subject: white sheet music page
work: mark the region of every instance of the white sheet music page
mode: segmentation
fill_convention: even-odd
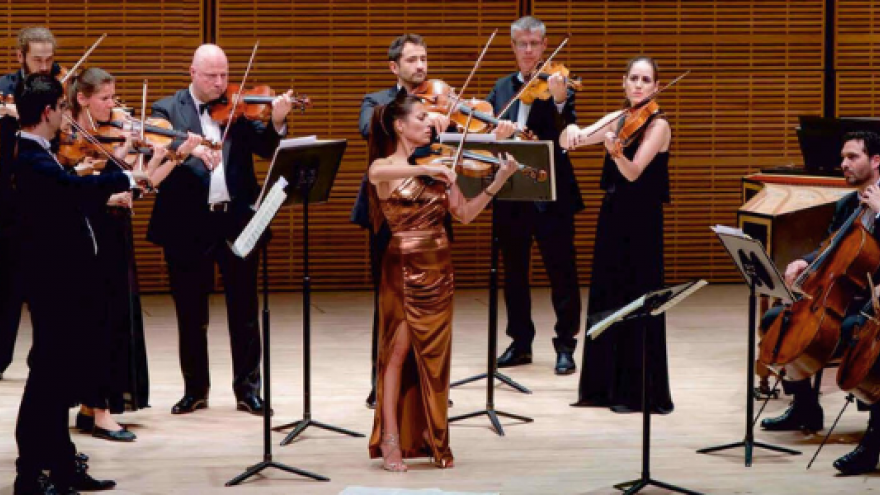
[[[251,252],[262,235],[284,202],[287,196],[284,190],[288,183],[284,177],[279,177],[266,196],[260,205],[259,209],[233,244],[232,250],[238,257],[245,258]]]

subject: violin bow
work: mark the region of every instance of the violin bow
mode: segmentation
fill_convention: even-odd
[[[450,167],[454,172],[456,164],[458,164],[462,157],[464,150],[464,143],[467,136],[469,132],[469,127],[474,114],[470,113],[464,127],[464,131],[462,133],[456,153],[451,163]],[[450,190],[453,184],[447,184],[447,191]]]
[[[148,84],[148,80],[144,79],[143,83],[142,94],[141,122],[140,131],[140,139],[143,144],[145,141],[145,131],[146,109],[147,94]],[[145,159],[143,154],[139,154],[138,158],[139,170],[143,171],[145,168],[144,163]]]
[[[642,107],[651,101],[664,91],[675,84],[688,75],[692,71],[688,70],[680,75],[664,86],[656,91],[633,107],[622,109],[614,112],[608,116],[602,118],[608,121],[602,125],[597,127],[592,131],[584,136],[584,138],[592,136],[602,129],[610,122],[615,120],[628,111]]]
[[[495,117],[499,119],[509,110],[513,103],[519,100],[524,93],[537,78],[536,76],[541,73],[548,64],[567,43],[570,38],[566,37],[549,57],[543,62],[538,70],[534,72],[535,76],[531,77],[523,86],[517,95],[512,98],[506,105]]]
[[[63,116],[66,121],[76,130],[81,133],[86,140],[87,141],[95,146],[97,150],[109,160],[125,170],[131,170],[131,167],[123,160],[118,159],[118,158],[103,147],[98,139],[77,122],[70,116],[65,113]]]
[[[103,40],[106,38],[107,34],[104,32],[82,56],[79,60],[67,73],[60,81],[63,85],[67,81],[84,62]]]
[[[458,105],[465,91],[480,65],[482,60],[487,52],[498,31],[496,28],[486,43],[475,64],[460,91],[454,99],[454,102],[447,111],[446,117],[449,117]]]
[[[258,39],[254,46],[238,92],[234,95],[233,102],[231,109],[231,115],[234,115],[235,111],[240,99],[241,94],[244,90],[245,84],[252,66],[260,42]],[[220,148],[222,154],[222,147],[228,134],[229,130],[232,126],[231,118],[225,129],[220,142]]]

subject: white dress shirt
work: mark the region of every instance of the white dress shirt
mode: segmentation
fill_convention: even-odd
[[[208,197],[208,204],[224,202],[230,201],[231,199],[225,177],[225,169],[221,154],[221,158],[220,163],[211,171],[210,187]],[[222,135],[219,123],[215,122],[210,116],[210,112],[206,111],[199,114],[200,122],[202,128],[203,136],[210,141],[220,142]],[[199,106],[205,102],[200,101],[195,95],[193,91],[192,85],[190,85],[189,90],[194,102],[197,114],[199,111]]]

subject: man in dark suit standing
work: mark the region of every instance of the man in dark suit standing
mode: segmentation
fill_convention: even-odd
[[[28,357],[29,372],[22,399],[15,433],[19,451],[14,491],[16,495],[74,493],[78,490],[102,490],[114,487],[116,482],[96,480],[86,473],[84,464],[78,462],[69,434],[68,407],[86,394],[91,382],[75,372],[88,357],[88,345],[102,318],[100,301],[94,295],[100,292],[94,285],[99,247],[85,212],[105,204],[111,194],[132,189],[136,180],[147,180],[144,172],[119,172],[80,177],[61,167],[50,147],[50,140],[56,136],[66,104],[61,84],[51,75],[33,74],[25,80],[16,97],[21,126],[17,158],[13,166],[14,196],[17,203],[16,213],[23,256],[24,294],[30,309],[33,329],[33,344]],[[49,479],[42,473],[45,468],[50,471]]]
[[[261,346],[259,333],[257,283],[258,249],[245,259],[238,258],[226,243],[236,238],[253,215],[252,207],[260,190],[254,171],[253,154],[266,158],[271,156],[286,131],[285,119],[292,107],[290,91],[274,100],[270,125],[241,118],[231,121],[222,152],[201,145],[163,181],[157,197],[147,234],[148,240],[163,247],[178,321],[180,361],[185,385],[184,397],[171,409],[173,414],[190,413],[207,407],[210,384],[207,339],[209,319],[209,295],[213,287],[214,264],[218,265],[224,281],[233,363],[233,388],[237,402],[237,409],[255,414],[262,414],[263,402],[259,395]],[[190,69],[192,83],[189,87],[155,103],[152,108],[153,115],[170,121],[176,130],[193,132],[219,143],[225,127],[210,117],[209,104],[224,100],[228,82],[228,60],[222,49],[215,45],[205,44],[196,49]]]
[[[16,140],[16,134],[19,129],[18,116],[15,105],[2,105],[0,109],[0,378],[11,363],[23,305],[20,255],[16,241],[15,217],[10,178]],[[21,69],[0,78],[0,95],[13,95],[19,84],[30,74],[47,74],[55,76],[60,72],[61,68],[54,60],[56,41],[50,30],[43,27],[28,27],[19,32],[17,56]]]
[[[582,210],[584,206],[570,160],[558,145],[559,134],[566,125],[575,122],[574,93],[568,90],[561,76],[551,76],[548,81],[552,97],[548,100],[536,100],[529,106],[517,100],[501,118],[509,118],[520,127],[526,126],[540,139],[554,142],[556,186],[556,201],[531,203],[513,202],[497,202],[494,216],[505,272],[505,298],[508,319],[507,334],[514,340],[498,360],[499,368],[532,363],[532,344],[536,331],[532,320],[529,275],[532,241],[536,240],[551,283],[551,296],[557,319],[555,329],[557,337],[553,341],[557,356],[555,370],[556,374],[572,374],[576,368],[573,356],[580,319],[581,304],[574,247],[574,214]],[[487,98],[497,114],[515,97],[531,73],[538,68],[547,45],[546,28],[540,20],[527,15],[511,25],[512,45],[519,71],[498,80]]]

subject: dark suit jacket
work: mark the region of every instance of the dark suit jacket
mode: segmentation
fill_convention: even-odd
[[[828,229],[828,237],[832,236],[835,232],[839,230],[860,205],[860,201],[856,190],[838,200],[835,205],[835,211]],[[819,254],[819,250],[817,249],[802,258],[809,263],[813,262]],[[880,229],[876,225],[873,230],[874,237],[880,242]],[[879,218],[876,222],[880,222]]]
[[[579,187],[568,156],[558,144],[559,136],[566,126],[576,122],[575,105],[575,93],[569,89],[568,97],[562,111],[558,111],[552,98],[546,100],[535,100],[532,104],[526,124],[529,129],[541,140],[554,141],[554,155],[557,201],[540,204],[539,208],[557,212],[574,214],[582,210],[584,205]],[[498,80],[486,100],[491,103],[496,114],[520,91],[522,84],[517,78],[517,72]],[[501,118],[516,122],[520,104],[517,100]]]
[[[197,256],[206,252],[217,240],[210,230],[208,203],[211,173],[200,159],[190,156],[170,173],[160,186],[147,234],[148,240],[165,248],[168,252],[183,256]],[[270,158],[282,138],[270,125],[238,118],[232,125],[223,148],[223,159],[226,182],[231,199],[230,206],[236,228],[231,229],[227,236],[231,240],[241,231],[253,215],[252,206],[255,202],[260,190],[254,171],[253,153],[265,158]],[[188,88],[157,102],[152,106],[152,115],[169,120],[175,130],[187,131],[202,134],[198,112]]]
[[[16,140],[16,134],[19,128],[17,119],[7,116],[0,119],[0,237],[12,237],[16,235],[11,231],[15,214],[13,210],[15,206],[12,196],[10,180],[14,158],[14,151]],[[0,94],[7,95],[14,95],[18,86],[24,77],[21,68],[17,71],[0,77]],[[53,76],[60,72],[60,66],[55,62],[52,71]]]
[[[359,120],[359,126],[360,132],[365,140],[369,140],[370,126],[374,108],[379,105],[385,105],[391,102],[395,97],[398,91],[397,86],[388,89],[365,95],[362,102]],[[372,229],[369,212],[369,196],[368,191],[369,181],[365,172],[351,214],[350,221],[366,229]],[[382,230],[387,230],[387,226],[383,225]]]

